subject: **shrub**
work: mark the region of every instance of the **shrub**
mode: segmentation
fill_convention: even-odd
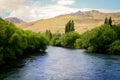
[[[111,45],[110,43],[109,53],[112,54],[120,54],[120,40],[118,40],[114,41]]]

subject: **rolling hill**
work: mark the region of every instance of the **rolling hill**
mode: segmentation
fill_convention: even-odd
[[[35,32],[44,32],[48,29],[52,31],[54,33],[62,33],[64,32],[65,24],[70,20],[74,20],[75,24],[75,30],[80,33],[82,33],[86,31],[96,27],[103,24],[104,22],[105,17],[109,17],[111,16],[113,20],[113,24],[118,24],[120,20],[120,12],[112,13],[105,13],[94,10],[90,11],[83,12],[79,11],[75,13],[67,14],[58,16],[53,18],[40,20],[32,22],[19,24],[17,26],[24,29],[25,30],[31,30]]]

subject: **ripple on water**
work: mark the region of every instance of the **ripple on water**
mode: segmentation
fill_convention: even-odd
[[[120,56],[109,55],[99,54],[90,54],[85,52],[85,50],[81,50],[77,49],[73,50],[74,49],[68,49],[57,47],[55,47],[49,46],[47,50],[46,51],[47,53],[43,56],[39,55],[35,55],[28,57],[30,58],[23,59],[23,61],[19,61],[16,63],[24,66],[18,67],[14,67],[16,68],[7,71],[3,70],[0,71],[0,77],[3,75],[5,75],[5,77],[0,79],[3,80],[119,80],[120,78],[120,58],[119,58]]]

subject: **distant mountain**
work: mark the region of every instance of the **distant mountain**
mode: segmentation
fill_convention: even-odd
[[[38,20],[33,22],[18,24],[17,26],[26,30],[31,30],[35,32],[45,32],[47,28],[49,30],[50,30],[54,33],[62,33],[64,32],[65,24],[70,20],[74,20],[75,24],[75,30],[80,33],[82,33],[86,31],[99,26],[105,23],[104,22],[104,21],[107,16],[109,18],[111,15],[113,22],[113,24],[118,24],[119,26],[120,22],[120,12],[112,13],[105,13],[95,10],[91,10],[93,11],[84,11],[86,12],[79,11],[74,13],[61,15],[53,18],[41,20]]]
[[[120,12],[111,13],[107,13],[101,12],[97,10],[92,10],[90,11],[76,11],[78,12],[68,14],[68,15],[75,16],[85,17],[89,17],[93,18],[102,19],[106,17],[108,17],[119,18],[120,16]]]
[[[92,17],[92,15],[90,11],[82,12],[83,11],[79,11],[74,13],[68,14],[72,16],[76,16],[87,17]]]
[[[6,20],[16,24],[24,23],[25,21],[22,20],[16,17],[9,17],[4,20]]]

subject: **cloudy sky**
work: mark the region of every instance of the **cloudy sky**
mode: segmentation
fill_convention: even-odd
[[[104,12],[107,12],[120,11],[120,5],[119,7],[120,0],[0,0],[0,17],[4,18],[9,17],[17,17],[23,19],[25,21],[32,21],[36,20],[49,18],[60,15],[61,14],[65,14],[75,12],[79,10],[85,11],[88,10],[96,9]]]

